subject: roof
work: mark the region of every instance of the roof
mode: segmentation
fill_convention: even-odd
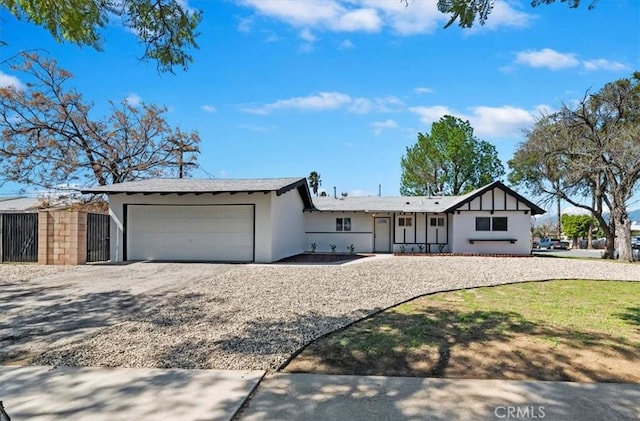
[[[83,189],[82,193],[126,194],[159,194],[163,195],[172,194],[184,195],[189,194],[203,194],[273,192],[280,195],[297,188],[307,210],[328,211],[402,212],[418,212],[441,213],[452,212],[493,188],[499,188],[530,207],[532,215],[545,213],[545,211],[499,181],[494,182],[461,196],[407,196],[385,197],[374,196],[368,197],[317,197],[312,200],[306,178],[292,178],[234,179],[153,179],[134,181]]]
[[[443,212],[451,206],[458,197],[456,196],[429,197],[425,196],[409,196],[383,197],[374,196],[370,197],[317,197],[312,199],[315,206],[315,210],[324,211],[355,211],[378,212],[422,212],[439,213]]]
[[[0,212],[15,211],[19,212],[24,211],[37,209],[41,204],[40,200],[36,198],[18,197],[14,197],[10,198],[4,198],[0,199]]]
[[[82,189],[81,193],[108,194],[181,194],[206,194],[235,193],[276,192],[277,196],[297,188],[307,209],[313,206],[306,178],[297,177],[294,178],[233,179],[196,179],[192,178],[174,179],[152,179],[133,181]]]
[[[354,211],[377,212],[408,212],[451,213],[463,205],[490,190],[494,188],[498,188],[515,197],[521,202],[526,204],[531,210],[532,215],[545,213],[545,211],[530,201],[514,191],[498,180],[462,196],[428,196],[366,197],[317,197],[313,199],[314,209],[320,211]]]

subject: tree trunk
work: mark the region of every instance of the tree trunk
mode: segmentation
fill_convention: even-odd
[[[558,195],[557,206],[558,225],[557,236],[558,240],[560,240],[562,235],[561,212],[561,199]]]
[[[603,229],[604,232],[606,240],[605,250],[603,256],[603,258],[608,259],[613,259],[615,258],[614,254],[615,248],[615,236],[612,230],[608,229]]]
[[[631,233],[630,229],[631,223],[625,208],[615,207],[612,213],[612,217],[616,220],[615,228],[617,243],[617,247],[619,254],[619,259],[622,261],[627,261],[632,262],[633,260],[631,245]]]
[[[587,249],[589,250],[593,249],[593,234],[595,222],[595,218],[592,213],[591,215],[591,219],[588,231],[587,240]],[[591,204],[592,209],[596,209],[596,196],[595,189],[592,194],[592,206]]]

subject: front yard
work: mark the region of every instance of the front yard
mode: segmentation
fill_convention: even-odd
[[[600,382],[640,382],[640,283],[608,281],[561,280],[469,289],[425,296],[394,307],[311,344],[287,366],[285,371],[337,374],[410,376],[481,379],[501,379]]]
[[[297,351],[319,337],[381,310],[424,294],[523,281],[567,278],[640,280],[640,266],[608,262],[567,259],[462,257],[377,257],[360,259],[347,265],[238,265],[151,263],[144,262],[122,265],[67,267],[64,272],[41,266],[0,265],[0,364],[32,364],[86,366],[201,368],[230,369],[278,369]],[[517,328],[518,319],[511,319],[506,308],[507,315],[498,331],[508,333]]]

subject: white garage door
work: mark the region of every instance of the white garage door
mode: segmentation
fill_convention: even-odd
[[[243,262],[252,261],[254,257],[254,205],[180,206],[140,205],[128,205],[127,210],[127,260],[173,260],[196,261],[234,261]]]

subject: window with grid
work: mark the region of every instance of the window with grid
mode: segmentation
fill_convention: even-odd
[[[336,231],[351,231],[351,218],[336,218]]]

